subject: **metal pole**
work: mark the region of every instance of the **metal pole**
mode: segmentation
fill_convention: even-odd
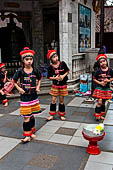
[[[100,21],[100,48],[99,53],[104,53],[103,44],[104,46],[103,42],[104,44],[104,0],[101,0],[101,8]]]

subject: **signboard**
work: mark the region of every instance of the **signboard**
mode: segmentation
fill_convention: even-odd
[[[78,20],[79,34],[79,43],[78,41],[79,46],[78,49],[79,47],[79,52],[86,52],[84,51],[88,48],[91,48],[91,9],[88,8],[80,4],[79,5],[79,16]]]

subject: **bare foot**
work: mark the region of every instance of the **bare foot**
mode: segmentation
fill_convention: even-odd
[[[30,142],[30,137],[24,137],[26,138],[20,140],[24,143],[29,142]]]
[[[61,120],[65,120],[67,119],[63,116],[61,116]]]
[[[8,102],[7,101],[4,105],[6,108],[8,106]]]
[[[34,139],[37,137],[35,136],[37,135],[33,134],[30,136]]]
[[[101,116],[100,119],[105,120],[105,117]]]
[[[47,118],[48,121],[53,120],[53,116],[51,116]]]

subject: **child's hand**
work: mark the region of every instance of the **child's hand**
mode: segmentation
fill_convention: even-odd
[[[106,82],[104,81],[103,81],[99,83],[101,84],[99,85],[106,86]]]
[[[36,89],[37,92],[40,92],[40,90],[38,86]]]
[[[19,88],[19,92],[20,94],[24,94],[26,92],[21,88]]]
[[[110,80],[106,78],[107,79],[104,79],[105,84],[106,83],[110,82]]]
[[[5,75],[7,75],[7,71],[5,71]]]
[[[62,75],[60,75],[61,80],[65,79],[64,78],[64,76]]]
[[[54,78],[58,81],[61,81],[61,79],[62,81],[61,76],[58,75]]]

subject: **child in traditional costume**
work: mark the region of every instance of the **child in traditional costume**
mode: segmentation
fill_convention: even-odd
[[[56,50],[48,50],[47,59],[50,59],[51,61],[51,63],[48,69],[48,78],[53,81],[52,87],[50,91],[50,95],[52,95],[52,101],[50,105],[50,113],[49,111],[50,116],[46,119],[48,120],[52,120],[57,113],[56,112],[56,106],[57,96],[59,96],[59,109],[58,114],[60,115],[61,119],[61,120],[65,120],[65,111],[64,96],[67,96],[68,94],[67,85],[66,83],[68,79],[67,74],[68,76],[69,70],[69,69],[64,61],[62,61],[62,62],[58,60],[58,56],[56,52]]]
[[[34,115],[38,114],[41,112],[37,92],[41,91],[40,90],[40,86],[42,77],[40,71],[39,73],[38,69],[34,69],[33,62],[33,57],[35,53],[35,52],[27,47],[25,47],[20,53],[23,63],[23,67],[17,70],[17,71],[13,77],[13,81],[15,86],[21,95],[21,100],[20,104],[21,106],[20,110],[20,114],[23,118],[24,117],[23,127],[24,133],[22,134],[26,137],[25,138],[20,140],[23,142],[27,142],[30,141],[31,138],[35,138],[36,137],[33,133],[35,132],[35,120]],[[17,82],[20,77],[21,87],[17,84]],[[36,83],[36,79],[38,79],[38,86]]]
[[[95,109],[95,113],[94,116],[95,116],[97,120],[102,119],[104,119],[105,111],[105,103],[106,99],[111,99],[112,97],[112,91],[110,89],[110,82],[113,81],[113,71],[112,69],[108,67],[107,56],[104,54],[99,54],[96,59],[100,67],[99,68],[94,74],[93,79],[93,81],[97,83],[97,87],[95,89],[93,93],[93,97],[98,98],[98,101]]]
[[[0,66],[0,99],[1,99],[3,104],[5,105],[3,106],[8,106],[8,101],[6,97],[6,95],[3,90],[5,82],[6,82],[7,78],[7,72],[5,67],[5,63],[1,63]]]

